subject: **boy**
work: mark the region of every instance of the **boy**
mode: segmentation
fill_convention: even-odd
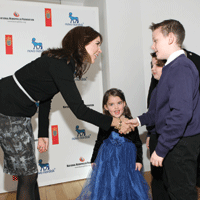
[[[195,188],[196,182],[197,156],[198,157],[200,146],[200,100],[198,86],[199,88],[199,74],[194,64],[186,57],[182,48],[182,44],[185,37],[185,31],[181,23],[175,20],[166,20],[160,23],[151,25],[153,43],[152,48],[156,53],[158,59],[168,59],[162,71],[162,75],[157,87],[156,102],[155,109],[142,115],[135,119],[131,120],[135,127],[139,125],[139,124],[148,126],[155,125],[156,131],[158,135],[158,143],[151,157],[150,161],[155,167],[163,166],[164,174],[163,180],[170,199],[175,200],[197,200],[197,193]]]

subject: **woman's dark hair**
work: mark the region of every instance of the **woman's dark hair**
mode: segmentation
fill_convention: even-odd
[[[124,108],[124,113],[123,113],[127,118],[132,119],[132,116],[130,110],[126,102],[124,94],[120,89],[112,88],[108,90],[107,90],[104,95],[103,99],[103,103],[102,105],[103,109],[103,113],[106,115],[107,115],[111,116],[109,112],[110,111],[107,111],[104,107],[107,103],[110,96],[118,97],[123,101],[126,103],[126,106]]]
[[[45,55],[46,54],[50,57],[54,57],[58,59],[63,59],[61,58],[67,57],[67,63],[69,63],[71,58],[73,58],[76,64],[75,73],[75,77],[79,77],[80,80],[82,76],[82,75],[86,73],[90,66],[91,60],[90,56],[86,50],[85,47],[87,45],[92,41],[98,37],[100,37],[100,43],[102,43],[102,38],[101,34],[96,31],[92,28],[88,26],[86,27],[81,26],[77,26],[69,31],[64,37],[62,41],[62,47],[60,48],[55,48],[49,49],[46,51],[42,52],[41,56]]]

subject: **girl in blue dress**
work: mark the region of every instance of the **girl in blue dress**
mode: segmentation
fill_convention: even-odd
[[[141,171],[142,167],[142,143],[139,137],[138,129],[137,128],[126,135],[117,133],[121,126],[119,123],[119,126],[114,128],[113,127],[106,131],[100,128],[98,134],[96,142],[94,147],[93,154],[91,159],[92,171],[84,186],[82,191],[77,200],[143,200],[147,200],[151,199],[150,190],[148,185],[140,171]],[[124,116],[128,118],[132,118],[130,110],[126,103],[125,97],[122,91],[114,88],[109,90],[104,94],[103,101],[103,110],[104,114],[117,118],[123,118]]]

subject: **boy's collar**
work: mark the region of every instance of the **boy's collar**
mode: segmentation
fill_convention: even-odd
[[[168,57],[166,64],[165,62],[165,67],[167,65],[175,59],[182,54],[186,54],[183,52],[185,51],[181,49],[181,50],[176,51],[169,56],[169,59]]]

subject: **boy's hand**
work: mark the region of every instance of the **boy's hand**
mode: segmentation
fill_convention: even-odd
[[[164,159],[164,158],[157,155],[155,151],[154,151],[152,155],[151,154],[150,162],[151,162],[153,166],[160,167],[162,167],[162,163]]]
[[[142,167],[142,164],[137,162],[135,167],[135,171],[136,170],[140,171]]]
[[[134,126],[135,127],[139,126],[139,123],[137,118],[133,118],[135,119],[131,119],[128,121],[126,122]]]

